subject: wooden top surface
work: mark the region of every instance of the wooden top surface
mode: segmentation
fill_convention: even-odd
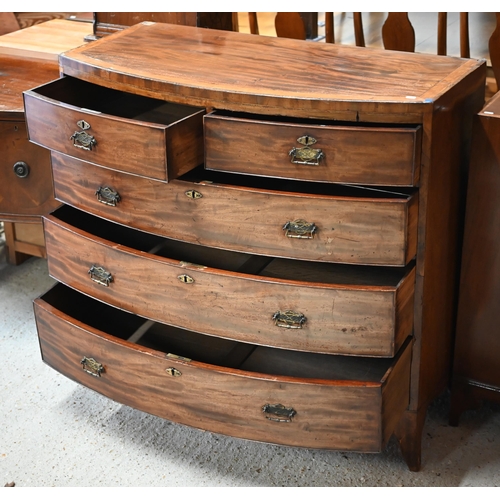
[[[0,36],[0,54],[9,55],[18,57],[49,60],[57,63],[59,54],[76,47],[85,43],[84,37],[92,33],[93,28],[91,23],[59,19],[55,19]]]
[[[37,61],[9,56],[0,55],[0,116],[4,117],[13,113],[17,116],[19,114],[24,116],[23,91],[31,89],[56,79],[59,77],[59,68],[57,63],[52,61]]]
[[[92,32],[92,24],[58,19],[36,25],[0,36],[0,113],[1,117],[12,116],[17,119],[19,114],[24,116],[23,91],[28,90],[59,78],[58,58],[60,53],[75,47],[84,43],[83,36]]]
[[[65,74],[110,87],[189,104],[236,110],[299,116],[320,116],[331,110],[349,108],[349,103],[370,103],[376,107],[381,103],[391,103],[399,107],[398,112],[415,111],[415,107],[430,104],[468,74],[484,65],[484,61],[310,42],[167,24],[145,22],[60,55],[60,65]]]

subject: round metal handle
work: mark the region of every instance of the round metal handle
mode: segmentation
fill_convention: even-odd
[[[30,170],[29,166],[25,162],[21,161],[14,163],[13,170],[16,176],[20,178],[25,178],[29,176]]]

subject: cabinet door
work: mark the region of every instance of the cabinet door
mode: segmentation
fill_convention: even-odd
[[[50,163],[50,152],[29,142],[27,138],[26,126],[24,120],[18,121],[0,121],[0,134],[2,138],[0,161],[0,219],[12,221],[21,220],[25,222],[38,221],[41,215],[47,214],[60,204],[54,199]]]

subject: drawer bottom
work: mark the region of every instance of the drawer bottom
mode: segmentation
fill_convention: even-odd
[[[313,448],[376,452],[384,448],[403,412],[408,407],[411,343],[409,339],[394,359],[361,358],[298,352],[252,345],[195,333],[146,320],[99,302],[62,285],[58,284],[35,301],[35,312],[42,357],[47,364],[64,375],[118,402],[175,422],[214,432],[247,439],[285,445]]]

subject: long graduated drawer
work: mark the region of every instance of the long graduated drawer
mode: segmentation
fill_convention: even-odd
[[[412,331],[413,304],[415,273],[414,268],[384,268],[295,261],[206,248],[150,235],[106,221],[65,205],[44,220],[49,272],[57,280],[98,299],[127,311],[161,322],[199,332],[256,344],[312,352],[339,353],[369,356],[393,356]]]
[[[409,189],[380,190],[243,176],[208,172],[200,168],[166,184],[85,163],[64,155],[52,153],[52,163],[56,198],[65,203],[110,220],[175,239],[207,246],[263,255],[330,262],[391,266],[406,266],[416,255],[418,194]]]
[[[35,302],[35,312],[43,361],[64,375],[116,401],[169,420],[210,431],[248,439],[279,444],[314,448],[377,452],[384,448],[408,403],[411,342],[407,342],[395,359],[374,359],[313,354],[254,346],[179,330],[147,321],[105,305],[58,284]]]
[[[115,169],[167,181],[203,163],[203,127],[202,120],[205,110],[121,92],[68,77],[63,78],[24,93],[24,100],[30,141],[44,147]]]
[[[219,171],[314,181],[386,186],[413,186],[418,184],[420,168],[421,126],[391,126],[363,124],[340,125],[334,122],[284,118],[280,119],[235,113],[217,111],[204,116],[205,146],[205,168]]]

